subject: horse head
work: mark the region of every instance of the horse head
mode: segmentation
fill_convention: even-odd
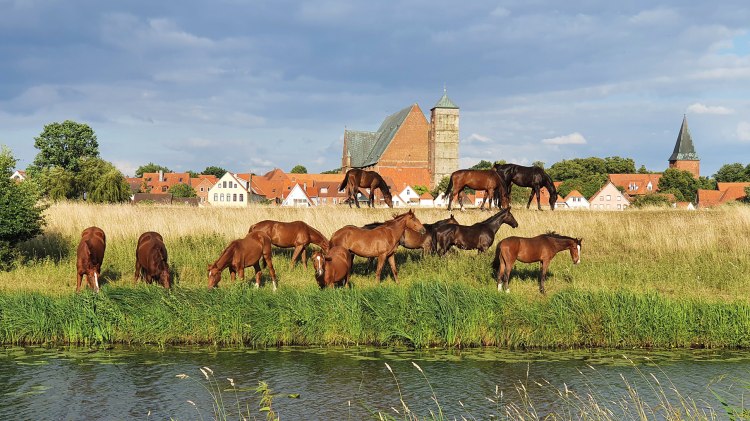
[[[551,210],[553,210],[555,209],[555,205],[557,201],[558,197],[558,194],[556,190],[554,188],[552,192],[550,192],[549,205]]]
[[[221,279],[221,271],[218,267],[216,263],[208,265],[208,288],[211,289],[216,288]]]
[[[316,278],[320,278],[324,276],[325,261],[327,260],[323,252],[317,251],[312,254],[311,258],[313,262],[313,266],[315,273]]]
[[[421,234],[425,234],[426,230],[425,228],[415,215],[412,209],[410,209],[409,212],[405,213],[406,223],[406,227]]]
[[[574,263],[575,264],[579,264],[581,260],[580,256],[581,254],[581,248],[582,238],[574,238],[572,243],[570,249],[571,256]]]
[[[512,213],[511,214],[510,208],[506,208],[501,211],[501,212],[505,212],[502,222],[510,226],[515,229],[519,225]]]
[[[164,266],[165,267],[161,270],[159,278],[161,283],[163,287],[169,289],[171,286],[171,280],[172,282],[171,275],[168,265],[167,265],[165,261]]]
[[[393,208],[392,196],[390,192],[386,189],[381,189],[382,193],[383,193],[383,197],[387,205],[391,208]]]

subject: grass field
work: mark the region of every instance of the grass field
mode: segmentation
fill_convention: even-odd
[[[94,341],[255,343],[260,344],[405,343],[419,346],[440,345],[563,346],[692,346],[748,346],[750,268],[750,207],[731,207],[709,211],[643,210],[616,212],[512,210],[520,227],[502,226],[495,241],[510,235],[531,236],[553,230],[565,235],[583,237],[582,263],[574,267],[568,252],[561,252],[551,264],[546,297],[538,294],[538,265],[517,263],[511,278],[511,294],[498,294],[490,265],[495,252],[457,251],[440,258],[402,249],[397,252],[400,286],[395,286],[388,268],[381,286],[364,259],[355,259],[352,291],[318,291],[311,268],[289,268],[290,250],[273,252],[280,290],[274,297],[266,287],[260,291],[232,283],[225,272],[219,291],[207,292],[206,268],[232,239],[243,237],[251,224],[263,219],[304,220],[328,236],[344,224],[360,225],[389,218],[393,210],[350,209],[346,207],[291,209],[253,207],[242,209],[209,209],[181,207],[92,205],[61,203],[48,208],[45,235],[23,244],[24,262],[13,271],[0,273],[0,340],[4,342]],[[133,282],[135,242],[140,234],[151,229],[163,234],[177,283],[171,294]],[[86,293],[75,297],[75,250],[81,231],[92,224],[103,228],[108,237],[102,277],[106,283],[99,298]],[[490,213],[473,210],[455,214],[461,224],[470,224],[489,217]],[[447,217],[448,211],[438,209],[415,210],[424,223]],[[56,318],[79,321],[77,326],[51,328]],[[38,315],[34,327],[20,320],[29,311]],[[267,320],[268,328],[248,327],[251,320]]]

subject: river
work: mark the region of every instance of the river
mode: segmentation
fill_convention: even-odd
[[[259,381],[265,381],[274,395],[271,407],[283,420],[340,419],[357,420],[370,417],[379,410],[401,420],[405,405],[421,418],[442,410],[448,419],[503,419],[507,413],[568,414],[575,418],[577,408],[592,408],[590,397],[600,407],[606,407],[620,419],[637,415],[635,402],[645,403],[646,413],[660,419],[659,412],[666,404],[695,411],[713,411],[719,419],[729,418],[713,391],[730,405],[741,406],[750,385],[750,353],[738,351],[503,351],[483,349],[465,350],[414,351],[373,348],[286,348],[266,350],[194,347],[138,348],[118,346],[110,349],[18,347],[5,347],[0,354],[0,419],[215,419],[214,402],[230,413],[229,419],[238,419],[238,411],[251,419],[265,420],[265,414],[257,410],[260,396],[254,393]],[[523,399],[517,391],[526,389],[528,399]]]

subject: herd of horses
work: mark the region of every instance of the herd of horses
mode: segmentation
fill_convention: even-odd
[[[550,206],[553,210],[557,195],[550,178],[540,168],[509,165],[495,165],[492,170],[461,170],[453,173],[448,188],[452,200],[466,187],[486,190],[490,210],[494,201],[499,210],[488,218],[472,225],[461,225],[453,216],[430,223],[422,223],[411,209],[390,219],[361,226],[346,225],[335,231],[329,239],[316,229],[302,221],[288,222],[265,220],[252,225],[245,237],[231,242],[207,269],[209,289],[218,287],[223,270],[228,269],[232,281],[244,277],[244,269],[252,266],[255,271],[255,287],[261,286],[262,266],[267,268],[275,291],[277,287],[277,278],[272,259],[272,247],[294,248],[290,264],[291,269],[299,258],[307,269],[307,248],[311,243],[320,248],[311,255],[317,284],[322,288],[338,285],[352,287],[349,281],[355,256],[377,259],[375,277],[379,282],[384,265],[388,261],[394,281],[398,283],[395,253],[399,246],[422,250],[423,254],[445,255],[452,247],[483,253],[493,245],[497,232],[503,224],[516,228],[518,224],[509,207],[510,183],[533,187],[527,208],[536,194],[539,207],[539,187],[546,187],[550,193]],[[516,261],[527,263],[540,262],[539,291],[544,294],[546,276],[550,261],[560,251],[569,250],[574,264],[580,263],[581,239],[550,232],[531,238],[510,236],[497,243],[492,267],[496,274],[498,291],[509,291],[510,273]],[[172,283],[164,239],[160,234],[151,231],[141,234],[136,247],[135,282],[142,278],[147,283],[159,282],[164,288],[170,288]],[[77,292],[81,290],[82,277],[86,276],[89,287],[98,292],[101,267],[106,247],[106,235],[99,227],[89,227],[83,231],[77,251]],[[381,176],[372,171],[350,170],[342,184],[357,204],[356,195],[362,182],[370,188],[370,205],[374,205],[374,189],[379,188],[389,204],[391,195]]]

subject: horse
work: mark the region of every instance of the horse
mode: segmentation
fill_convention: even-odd
[[[352,287],[349,281],[352,259],[350,252],[346,249],[342,247],[337,246],[331,248],[325,253],[321,251],[317,251],[312,255],[313,265],[315,272],[315,278],[321,288],[330,287],[339,282],[343,281],[344,286]]]
[[[139,278],[143,277],[146,282],[150,284],[157,278],[164,288],[170,288],[171,284],[171,275],[169,270],[167,250],[164,244],[163,238],[158,232],[145,232],[139,237],[136,252],[135,283]]]
[[[308,244],[312,243],[318,245],[324,252],[328,250],[328,241],[319,231],[302,221],[286,222],[282,222],[270,220],[264,220],[251,226],[248,233],[255,231],[264,232],[271,240],[271,244],[277,247],[284,248],[295,247],[290,264],[290,269],[294,267],[295,262],[300,255],[305,268],[307,268],[307,255],[306,248]]]
[[[255,287],[259,288],[262,275],[260,263],[262,258],[269,271],[272,281],[274,292],[277,288],[277,280],[275,271],[272,263],[271,250],[271,240],[269,236],[262,232],[258,231],[252,231],[243,238],[232,241],[224,250],[216,261],[208,266],[208,289],[216,288],[221,279],[221,273],[225,268],[229,268],[231,280],[235,281],[237,272],[240,278],[244,279],[244,271],[245,267],[253,266],[255,270]]]
[[[442,256],[454,245],[464,250],[476,249],[481,253],[488,249],[493,243],[496,234],[502,224],[506,224],[516,229],[518,224],[511,212],[509,207],[501,210],[494,215],[483,221],[470,226],[458,225],[444,225],[436,229],[435,234],[438,255]]]
[[[95,292],[99,292],[99,283],[98,279],[101,272],[101,267],[106,247],[106,237],[104,231],[96,226],[92,226],[83,230],[77,250],[76,266],[77,268],[77,282],[76,293],[80,292],[83,274],[85,275],[88,284]]]
[[[398,283],[394,254],[406,229],[409,228],[421,234],[426,232],[425,228],[414,214],[412,209],[407,212],[396,216],[391,220],[387,221],[380,226],[369,230],[351,225],[345,226],[335,232],[329,242],[330,247],[340,246],[345,248],[354,254],[363,257],[377,257],[376,279],[380,280],[381,272],[387,258],[390,265],[395,282]]]
[[[538,209],[542,210],[540,203],[540,190],[542,187],[546,188],[550,196],[549,201],[550,209],[554,210],[558,195],[557,191],[551,178],[542,168],[534,166],[529,167],[513,164],[495,164],[493,167],[503,181],[505,188],[505,192],[506,202],[510,202],[512,183],[522,187],[528,187],[532,188],[532,193],[529,198],[527,205],[528,210],[535,195],[537,201]]]
[[[399,241],[399,244],[403,247],[409,249],[422,249],[424,254],[435,252],[435,246],[434,235],[437,227],[448,224],[457,225],[458,222],[452,213],[449,218],[437,221],[433,223],[423,223],[426,232],[423,235],[409,228],[405,230],[403,235]],[[384,222],[374,222],[361,227],[367,229],[372,229],[382,225]]]
[[[509,293],[509,282],[510,274],[516,260],[526,263],[541,262],[541,269],[539,281],[539,287],[540,293],[545,294],[545,289],[544,285],[549,264],[556,254],[565,249],[569,250],[574,264],[580,263],[581,243],[583,238],[576,238],[560,235],[554,232],[550,232],[532,238],[516,237],[508,237],[504,239],[497,245],[493,267],[497,274],[497,283],[498,291],[504,290]]]
[[[387,205],[393,209],[392,195],[388,186],[384,180],[377,172],[354,168],[347,171],[339,187],[339,191],[346,189],[347,200],[351,209],[353,200],[357,208],[361,208],[357,199],[357,194],[360,188],[369,188],[370,192],[368,202],[368,207],[374,207],[375,199],[375,189],[380,189]]]
[[[451,174],[445,194],[449,197],[447,209],[451,211],[452,201],[460,195],[466,187],[476,190],[484,190],[486,194],[479,209],[483,209],[485,203],[490,197],[489,208],[492,208],[493,198],[500,193],[502,208],[508,208],[508,203],[504,198],[508,197],[505,193],[505,185],[503,181],[496,171],[492,170],[457,170]],[[460,209],[463,210],[463,202],[459,200]]]

